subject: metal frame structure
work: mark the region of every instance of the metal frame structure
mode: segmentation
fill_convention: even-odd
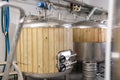
[[[19,7],[13,5],[9,3],[2,1],[4,2],[0,2],[0,8],[5,6],[9,6],[17,9],[20,11],[20,18],[19,23],[16,29],[13,39],[11,48],[10,55],[9,54],[7,62],[4,75],[2,80],[8,80],[9,73],[13,64],[13,61],[15,56],[14,55],[16,54],[16,50],[19,37],[24,23],[25,13],[23,9]],[[16,67],[17,70],[19,68],[15,65],[13,65]],[[22,80],[22,77],[19,79]],[[18,71],[19,73],[19,70]],[[21,73],[20,74],[21,76]]]

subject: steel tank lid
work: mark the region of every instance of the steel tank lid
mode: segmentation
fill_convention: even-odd
[[[34,28],[41,27],[45,28],[43,27],[56,27],[61,28],[62,27],[67,28],[71,28],[72,26],[72,24],[67,23],[63,21],[51,18],[49,19],[44,19],[40,18],[37,16],[29,16],[27,17],[26,18],[24,23],[24,27],[29,27]]]
[[[102,21],[83,21],[75,23],[72,24],[73,28],[107,28],[106,24],[101,22]]]

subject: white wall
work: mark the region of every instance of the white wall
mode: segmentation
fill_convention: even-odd
[[[95,6],[102,8],[106,10],[108,10],[108,4],[109,0],[84,0],[85,3]]]

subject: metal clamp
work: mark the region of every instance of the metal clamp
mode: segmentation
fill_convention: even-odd
[[[63,72],[69,69],[72,69],[73,68],[73,64],[74,64],[78,61],[75,60],[76,54],[75,54],[70,50],[66,50],[64,51],[60,51],[57,56],[57,67],[59,72]]]
[[[6,66],[4,75],[2,80],[8,80],[9,73],[12,67],[12,65],[16,52],[17,45],[20,34],[24,23],[25,16],[25,12],[22,8],[15,6],[14,5],[7,2],[3,2],[5,1],[1,2],[0,3],[0,8],[5,6],[9,6],[19,10],[20,12],[20,17],[18,27],[16,27],[16,29],[13,39],[11,47],[10,55],[8,57]]]

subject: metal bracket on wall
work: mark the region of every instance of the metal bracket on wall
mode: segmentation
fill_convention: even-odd
[[[78,12],[81,11],[81,6],[76,4],[72,4],[71,2],[71,5],[72,11]]]
[[[77,5],[81,5],[81,7],[90,9],[95,8],[97,8],[98,12],[103,12],[108,13],[108,11],[103,9],[104,8],[96,7],[98,6],[89,5],[83,2],[85,1],[81,0],[83,1],[79,0],[64,0],[64,1],[72,3]]]

